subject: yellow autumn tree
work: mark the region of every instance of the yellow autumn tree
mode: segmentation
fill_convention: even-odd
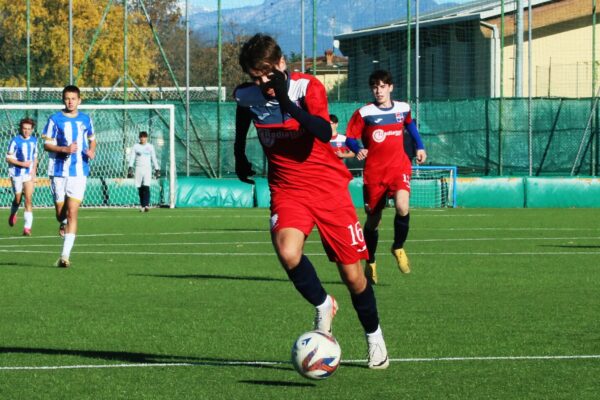
[[[76,84],[82,86],[112,86],[124,74],[124,13],[122,2],[103,0],[73,0],[73,55],[74,77],[80,76]],[[31,36],[31,86],[62,86],[69,81],[69,47],[68,0],[30,0],[31,14],[30,24]],[[7,86],[24,86],[26,82],[26,1],[0,0],[0,84]],[[151,32],[145,17],[137,9],[131,9],[128,15],[127,33],[128,43],[128,74],[135,83],[141,86],[147,85],[154,70],[162,67],[157,65],[158,49],[153,40]],[[95,41],[93,40],[103,15],[110,2],[108,14]],[[82,63],[86,54],[91,49],[85,64]]]
[[[0,83],[4,86],[23,86],[26,80],[26,1],[17,2],[9,0],[0,0]],[[48,19],[47,11],[43,6],[43,0],[30,0],[32,12],[31,15],[31,37],[37,37],[42,35],[42,24],[39,22]]]

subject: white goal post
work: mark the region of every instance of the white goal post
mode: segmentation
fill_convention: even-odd
[[[175,156],[175,106],[171,104],[83,104],[78,108],[91,116],[98,144],[95,159],[90,162],[90,173],[83,206],[92,207],[129,207],[138,205],[139,199],[132,179],[126,178],[128,157],[132,146],[138,142],[139,131],[148,131],[150,141],[155,147],[162,174],[161,178],[153,181],[151,188],[151,204],[157,206],[163,205],[171,208],[175,206],[176,161]],[[60,104],[14,104],[0,104],[0,145],[5,156],[10,139],[18,134],[19,122],[22,118],[31,118],[37,123],[33,133],[38,139],[38,178],[34,195],[34,206],[52,206],[53,202],[50,194],[47,173],[47,162],[48,158],[43,149],[41,133],[50,115],[65,107]],[[7,169],[8,165],[5,161],[0,163],[0,206],[5,207],[10,206],[12,199],[12,189]]]
[[[430,208],[457,207],[457,166],[412,166],[410,202],[411,207],[420,208]]]

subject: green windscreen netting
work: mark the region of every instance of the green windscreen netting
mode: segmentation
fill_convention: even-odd
[[[530,112],[527,99],[481,99],[477,100],[434,101],[413,105],[413,116],[418,116],[419,128],[428,152],[427,165],[457,165],[459,175],[487,176],[510,175],[528,175],[541,176],[573,175],[596,175],[598,170],[597,113],[592,113],[592,99],[532,99]],[[234,170],[233,149],[235,122],[235,104],[229,103],[221,104],[219,114],[215,102],[192,105],[192,117],[197,127],[197,132],[191,132],[190,160],[193,167],[191,174],[205,174],[208,169],[221,172],[221,176],[232,175]],[[266,174],[266,161],[253,128],[247,141],[247,154],[259,174]],[[348,120],[361,103],[330,103],[330,112],[337,115],[340,121],[339,130],[343,133]],[[185,149],[182,145],[177,158],[185,157]]]
[[[457,165],[459,176],[529,175],[540,176],[571,175],[598,175],[598,113],[592,113],[592,99],[533,99],[530,112],[528,99],[481,99],[475,100],[434,101],[413,104],[413,116],[418,118],[419,126],[428,154],[427,165]],[[234,177],[233,147],[235,132],[235,103],[195,102],[190,105],[190,123],[187,131],[185,107],[181,104],[176,105],[175,149],[177,174],[181,176]],[[24,113],[14,110],[2,110],[1,117],[0,145],[6,149],[11,136],[18,127],[18,121]],[[259,175],[266,175],[266,161],[254,129],[250,130],[246,152]],[[339,129],[343,133],[350,116],[362,103],[331,103],[330,112],[338,116],[340,123]],[[115,168],[123,172],[123,153],[126,149],[102,146],[98,150],[116,153],[102,155],[103,160],[115,159]],[[154,112],[148,111],[139,115],[147,123],[137,122],[139,126],[155,127],[164,125],[164,120]],[[114,110],[115,129],[121,129],[123,112]],[[109,131],[104,132],[98,125],[98,139],[101,144]],[[38,135],[46,119],[38,121]],[[110,122],[112,118],[106,113],[104,120]]]

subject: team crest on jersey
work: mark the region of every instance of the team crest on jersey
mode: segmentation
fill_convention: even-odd
[[[394,115],[396,116],[396,121],[399,122],[403,122],[404,120],[404,114],[402,112],[398,112]]]
[[[386,135],[385,131],[381,129],[376,129],[378,130],[373,131],[372,137],[375,142],[380,143],[384,141],[386,137]]]

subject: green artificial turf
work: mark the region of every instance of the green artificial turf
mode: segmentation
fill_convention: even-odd
[[[312,382],[298,375],[289,362],[291,346],[298,335],[312,328],[314,310],[297,294],[278,263],[270,243],[268,209],[158,209],[144,215],[136,210],[83,209],[80,213],[79,231],[68,270],[52,267],[62,248],[52,210],[36,210],[32,237],[20,237],[22,218],[15,228],[0,227],[0,399],[527,399],[596,399],[600,390],[600,227],[597,209],[475,209],[413,210],[407,250],[414,272],[401,276],[389,251],[392,235],[392,209],[384,212],[377,262],[380,282],[375,288],[382,325],[392,363],[385,372],[366,369],[366,342],[346,289],[334,265],[328,262],[315,230],[304,249],[316,267],[326,289],[337,298],[340,308],[334,323],[334,333],[342,348],[342,364],[332,378]]]

